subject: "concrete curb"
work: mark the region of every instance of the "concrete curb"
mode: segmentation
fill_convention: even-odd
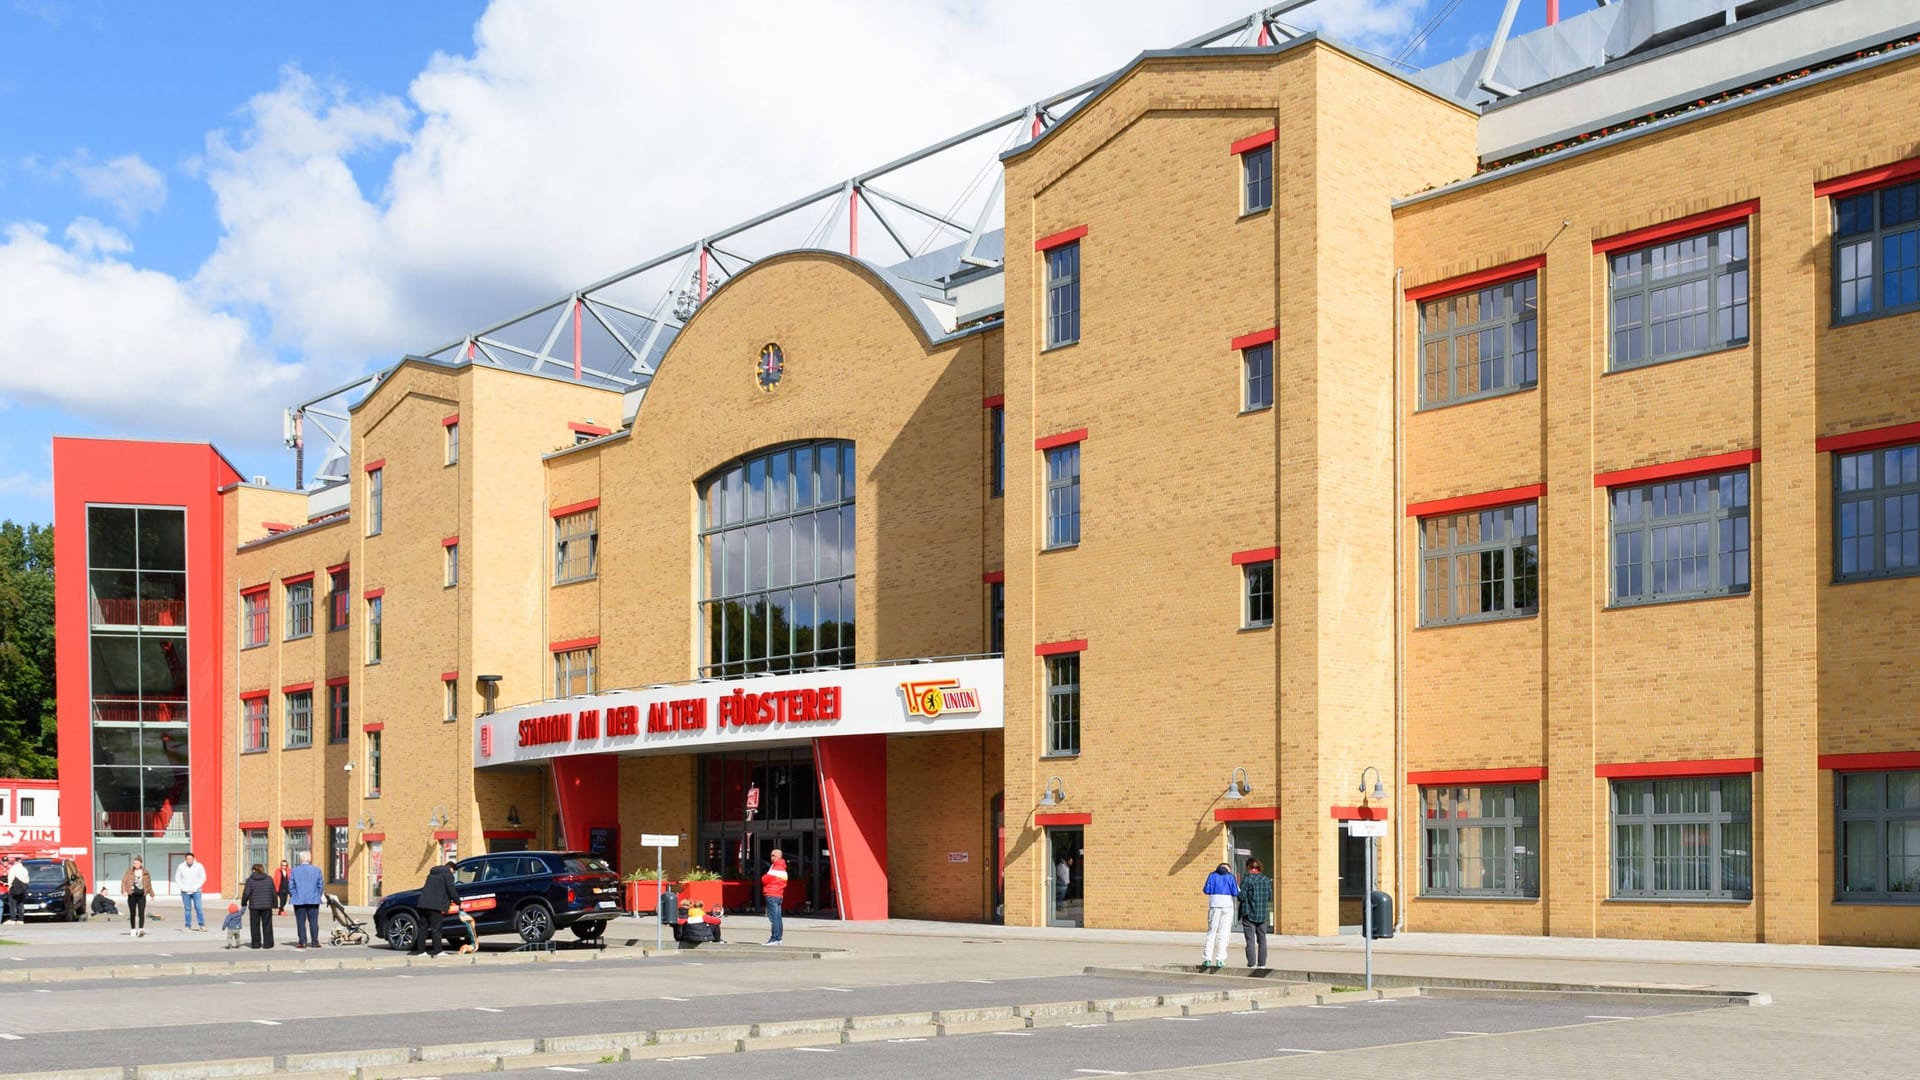
[[[1557,982],[1492,978],[1374,974],[1373,981],[1378,991],[1407,990],[1427,996],[1494,996],[1511,991],[1515,1000],[1543,1000],[1550,995],[1587,1001],[1605,998],[1624,1003],[1683,1000],[1698,1001],[1705,1005],[1759,1006],[1773,1003],[1768,993],[1709,986],[1678,986],[1670,984]],[[1256,969],[1243,973],[1208,973],[1177,965],[1146,968],[1085,967],[1083,973],[1089,975],[1138,978],[1144,970],[1158,976],[1178,976],[1196,982],[1230,982],[1239,986],[1258,986],[1270,979],[1289,985],[1351,986],[1362,977],[1356,973],[1273,969]]]

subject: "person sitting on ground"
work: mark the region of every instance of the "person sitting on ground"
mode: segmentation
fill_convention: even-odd
[[[119,913],[117,904],[106,892],[107,887],[104,883],[99,886],[99,890],[91,901],[90,910],[90,915],[115,915]]]

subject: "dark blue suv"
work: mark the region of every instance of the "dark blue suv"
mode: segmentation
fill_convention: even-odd
[[[473,916],[479,935],[516,934],[526,943],[545,943],[560,929],[568,928],[583,941],[599,940],[609,922],[620,914],[618,876],[606,861],[589,853],[523,851],[476,856],[455,862],[456,890],[462,909]],[[374,932],[396,950],[411,951],[425,923],[418,907],[419,888],[387,895],[374,912]],[[464,940],[464,926],[456,916],[445,919],[442,934]]]

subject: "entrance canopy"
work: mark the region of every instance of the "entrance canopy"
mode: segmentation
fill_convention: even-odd
[[[951,661],[911,661],[874,667],[703,681],[572,697],[518,706],[476,718],[474,763],[477,768],[591,754],[701,753],[741,746],[858,735],[905,735],[1003,729],[1003,661],[995,658]]]

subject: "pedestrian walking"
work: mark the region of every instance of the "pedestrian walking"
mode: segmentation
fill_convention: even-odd
[[[420,929],[410,952],[417,955],[425,949],[427,956],[437,957],[442,950],[444,920],[449,911],[457,906],[457,880],[450,865],[442,863],[430,869],[420,892],[417,904],[425,923]]]
[[[240,949],[240,934],[242,926],[242,917],[240,904],[236,902],[230,902],[227,909],[227,913],[222,925],[226,938],[225,949]]]
[[[769,937],[765,945],[780,945],[783,937],[783,914],[784,894],[788,881],[788,873],[782,850],[777,848],[770,852],[770,867],[761,880],[766,911],[769,921]]]
[[[324,899],[323,877],[319,868],[311,863],[311,852],[302,849],[297,855],[298,863],[290,872],[287,897],[294,909],[297,937],[296,949],[321,948],[318,925],[318,910]]]
[[[0,915],[7,915],[15,923],[25,923],[25,899],[30,877],[30,873],[23,858],[15,858],[7,870],[4,897],[4,911],[0,911]]]
[[[141,857],[135,856],[122,878],[121,889],[128,902],[128,913],[130,924],[130,936],[143,937],[145,932],[146,900],[152,889],[152,879]]]
[[[273,882],[276,901],[275,906],[276,914],[284,916],[289,897],[290,872],[287,860],[283,859],[274,875]]]
[[[1229,864],[1222,862],[1206,880],[1202,891],[1208,898],[1207,928],[1202,969],[1219,969],[1224,967],[1230,930],[1240,892],[1239,887]]]
[[[174,885],[183,905],[183,931],[194,931],[205,932],[205,918],[202,903],[202,895],[206,878],[206,866],[197,862],[193,852],[185,853],[183,861],[174,873]]]
[[[1248,968],[1265,968],[1267,964],[1267,939],[1272,919],[1273,881],[1263,873],[1263,866],[1258,859],[1248,859],[1246,871],[1240,879],[1240,915]]]
[[[257,863],[251,865],[251,872],[242,884],[240,901],[248,913],[251,949],[273,949],[273,917],[277,893],[273,880],[266,872],[263,864]]]

